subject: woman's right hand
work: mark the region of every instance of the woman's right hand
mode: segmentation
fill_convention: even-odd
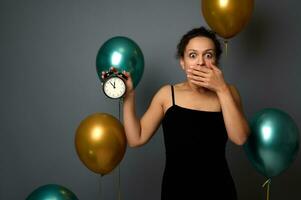
[[[124,70],[122,73],[126,78],[125,78],[121,75],[118,76],[120,77],[125,81],[126,85],[126,92],[124,98],[125,98],[129,95],[135,94],[134,93],[134,88],[133,83],[130,72],[128,72]]]

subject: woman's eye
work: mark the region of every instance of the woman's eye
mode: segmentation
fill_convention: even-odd
[[[191,58],[196,58],[197,57],[196,53],[190,53],[189,56]]]
[[[207,53],[203,56],[207,59],[212,59],[213,57],[214,56],[210,53]]]

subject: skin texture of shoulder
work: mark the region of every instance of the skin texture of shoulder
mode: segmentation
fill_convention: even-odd
[[[165,85],[164,85],[158,90],[154,96],[152,101],[161,105],[163,112],[164,112],[166,105],[170,100],[170,103],[172,99],[171,98],[171,85],[167,84]]]

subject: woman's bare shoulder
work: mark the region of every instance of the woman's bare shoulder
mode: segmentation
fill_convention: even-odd
[[[171,91],[171,85],[170,84],[167,84],[160,86],[156,93],[157,94],[162,95],[166,94],[170,89]]]
[[[175,84],[166,84],[161,86],[157,91],[154,97],[155,98],[162,104],[165,104],[169,102],[171,97],[171,86],[175,87],[174,88],[174,90],[178,90],[182,89],[183,85],[182,83],[179,83]]]
[[[171,88],[171,85],[167,84],[162,86],[156,91],[156,92],[153,98],[153,102],[154,101],[162,105],[163,105],[166,100],[167,97],[170,92]]]
[[[157,94],[166,98],[170,98],[169,97],[171,94],[171,86],[173,86],[174,90],[178,90],[185,89],[184,86],[184,84],[182,83],[177,83],[175,84],[168,84],[164,85],[158,90]]]

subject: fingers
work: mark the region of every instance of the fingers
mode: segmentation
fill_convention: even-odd
[[[211,71],[211,70],[205,67],[196,66],[196,67],[193,66],[188,69],[187,70],[187,74],[188,74],[204,77],[208,77],[210,75]]]
[[[123,71],[122,73],[128,78],[132,78],[131,77],[130,73],[124,70]]]
[[[207,77],[203,77],[198,75],[188,74],[187,77],[188,78],[191,80],[204,82],[208,82],[208,78]]]
[[[118,76],[126,80],[127,80],[129,76],[127,75],[125,71],[121,72],[123,73],[119,72],[118,75]]]
[[[194,84],[205,88],[210,89],[210,87],[208,83],[206,82],[193,80],[189,80]]]
[[[213,70],[207,67],[201,66],[192,66],[187,69],[187,78],[193,83],[200,86],[204,87],[208,87],[208,85],[212,71]]]
[[[202,66],[190,66],[189,69],[190,69],[202,72],[206,73],[210,73],[212,70],[210,68]]]
[[[220,71],[220,70],[215,64],[215,62],[211,61],[210,60],[209,65],[212,69],[216,71]]]

